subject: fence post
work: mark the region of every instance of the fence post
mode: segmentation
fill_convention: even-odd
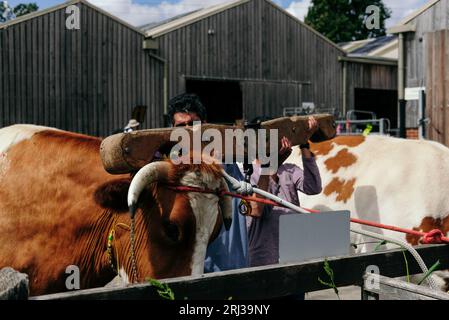
[[[28,276],[13,269],[9,267],[6,267],[0,270],[0,300],[27,300],[29,293],[29,283]]]
[[[402,99],[400,99],[399,102],[399,137],[402,138],[406,138],[406,100]]]

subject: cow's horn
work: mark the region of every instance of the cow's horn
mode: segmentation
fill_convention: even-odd
[[[232,223],[232,199],[229,197],[222,196],[219,201],[223,222],[226,230],[229,230]],[[225,179],[223,178],[222,177],[221,188],[225,190],[225,191],[229,191],[229,189]]]
[[[133,178],[128,191],[128,206],[130,211],[131,217],[134,217],[137,207],[137,203],[140,195],[145,186],[157,181],[161,181],[166,180],[170,166],[168,162],[159,161],[157,162],[153,162],[146,165],[139,170]]]

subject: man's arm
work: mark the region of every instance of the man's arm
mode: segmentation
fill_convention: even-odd
[[[322,184],[320,175],[318,167],[316,163],[315,158],[311,151],[308,143],[300,146],[301,154],[304,168],[302,176],[298,177],[296,184],[298,190],[308,195],[315,195],[321,193],[322,189]],[[309,130],[316,131],[318,125],[316,121],[313,117],[310,117],[308,122]]]
[[[281,147],[278,153],[278,164],[281,165],[288,157],[291,153],[291,143],[285,136],[281,140]],[[278,183],[277,170],[269,175],[261,175],[258,182],[258,188],[263,190],[268,191],[271,178],[274,182]],[[252,211],[251,215],[255,217],[259,217],[262,215],[263,211],[265,205],[261,203],[253,202],[251,204]],[[259,196],[254,194],[254,197],[261,197]]]
[[[305,194],[310,195],[315,195],[321,193],[322,189],[322,183],[320,175],[319,170],[312,152],[307,148],[302,148],[301,152],[303,164],[303,170],[299,176],[296,181],[296,188]]]

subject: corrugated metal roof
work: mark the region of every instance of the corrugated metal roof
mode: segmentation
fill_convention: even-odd
[[[340,43],[340,45],[348,54],[348,56],[357,57],[371,57],[386,58],[397,59],[398,51],[398,41],[397,36],[388,35],[375,38],[368,39],[355,41],[351,42]]]
[[[383,36],[371,39],[373,40],[366,43],[366,44],[352,51],[349,52],[352,54],[368,54],[382,47],[383,47],[391,42],[396,40],[397,38],[398,37],[394,36],[386,35],[388,36]]]

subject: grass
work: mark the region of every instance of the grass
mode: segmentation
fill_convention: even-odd
[[[155,287],[160,297],[161,297],[168,300],[174,300],[175,298],[175,296],[173,292],[170,287],[166,284],[164,282],[164,284],[156,280],[151,278],[147,278],[147,280],[151,285]]]
[[[318,281],[323,285],[324,285],[333,289],[339,300],[341,300],[339,294],[339,292],[334,280],[334,273],[330,265],[326,258],[325,260],[324,263],[324,269],[329,278],[329,282],[326,282],[322,280],[322,279],[318,277]]]

